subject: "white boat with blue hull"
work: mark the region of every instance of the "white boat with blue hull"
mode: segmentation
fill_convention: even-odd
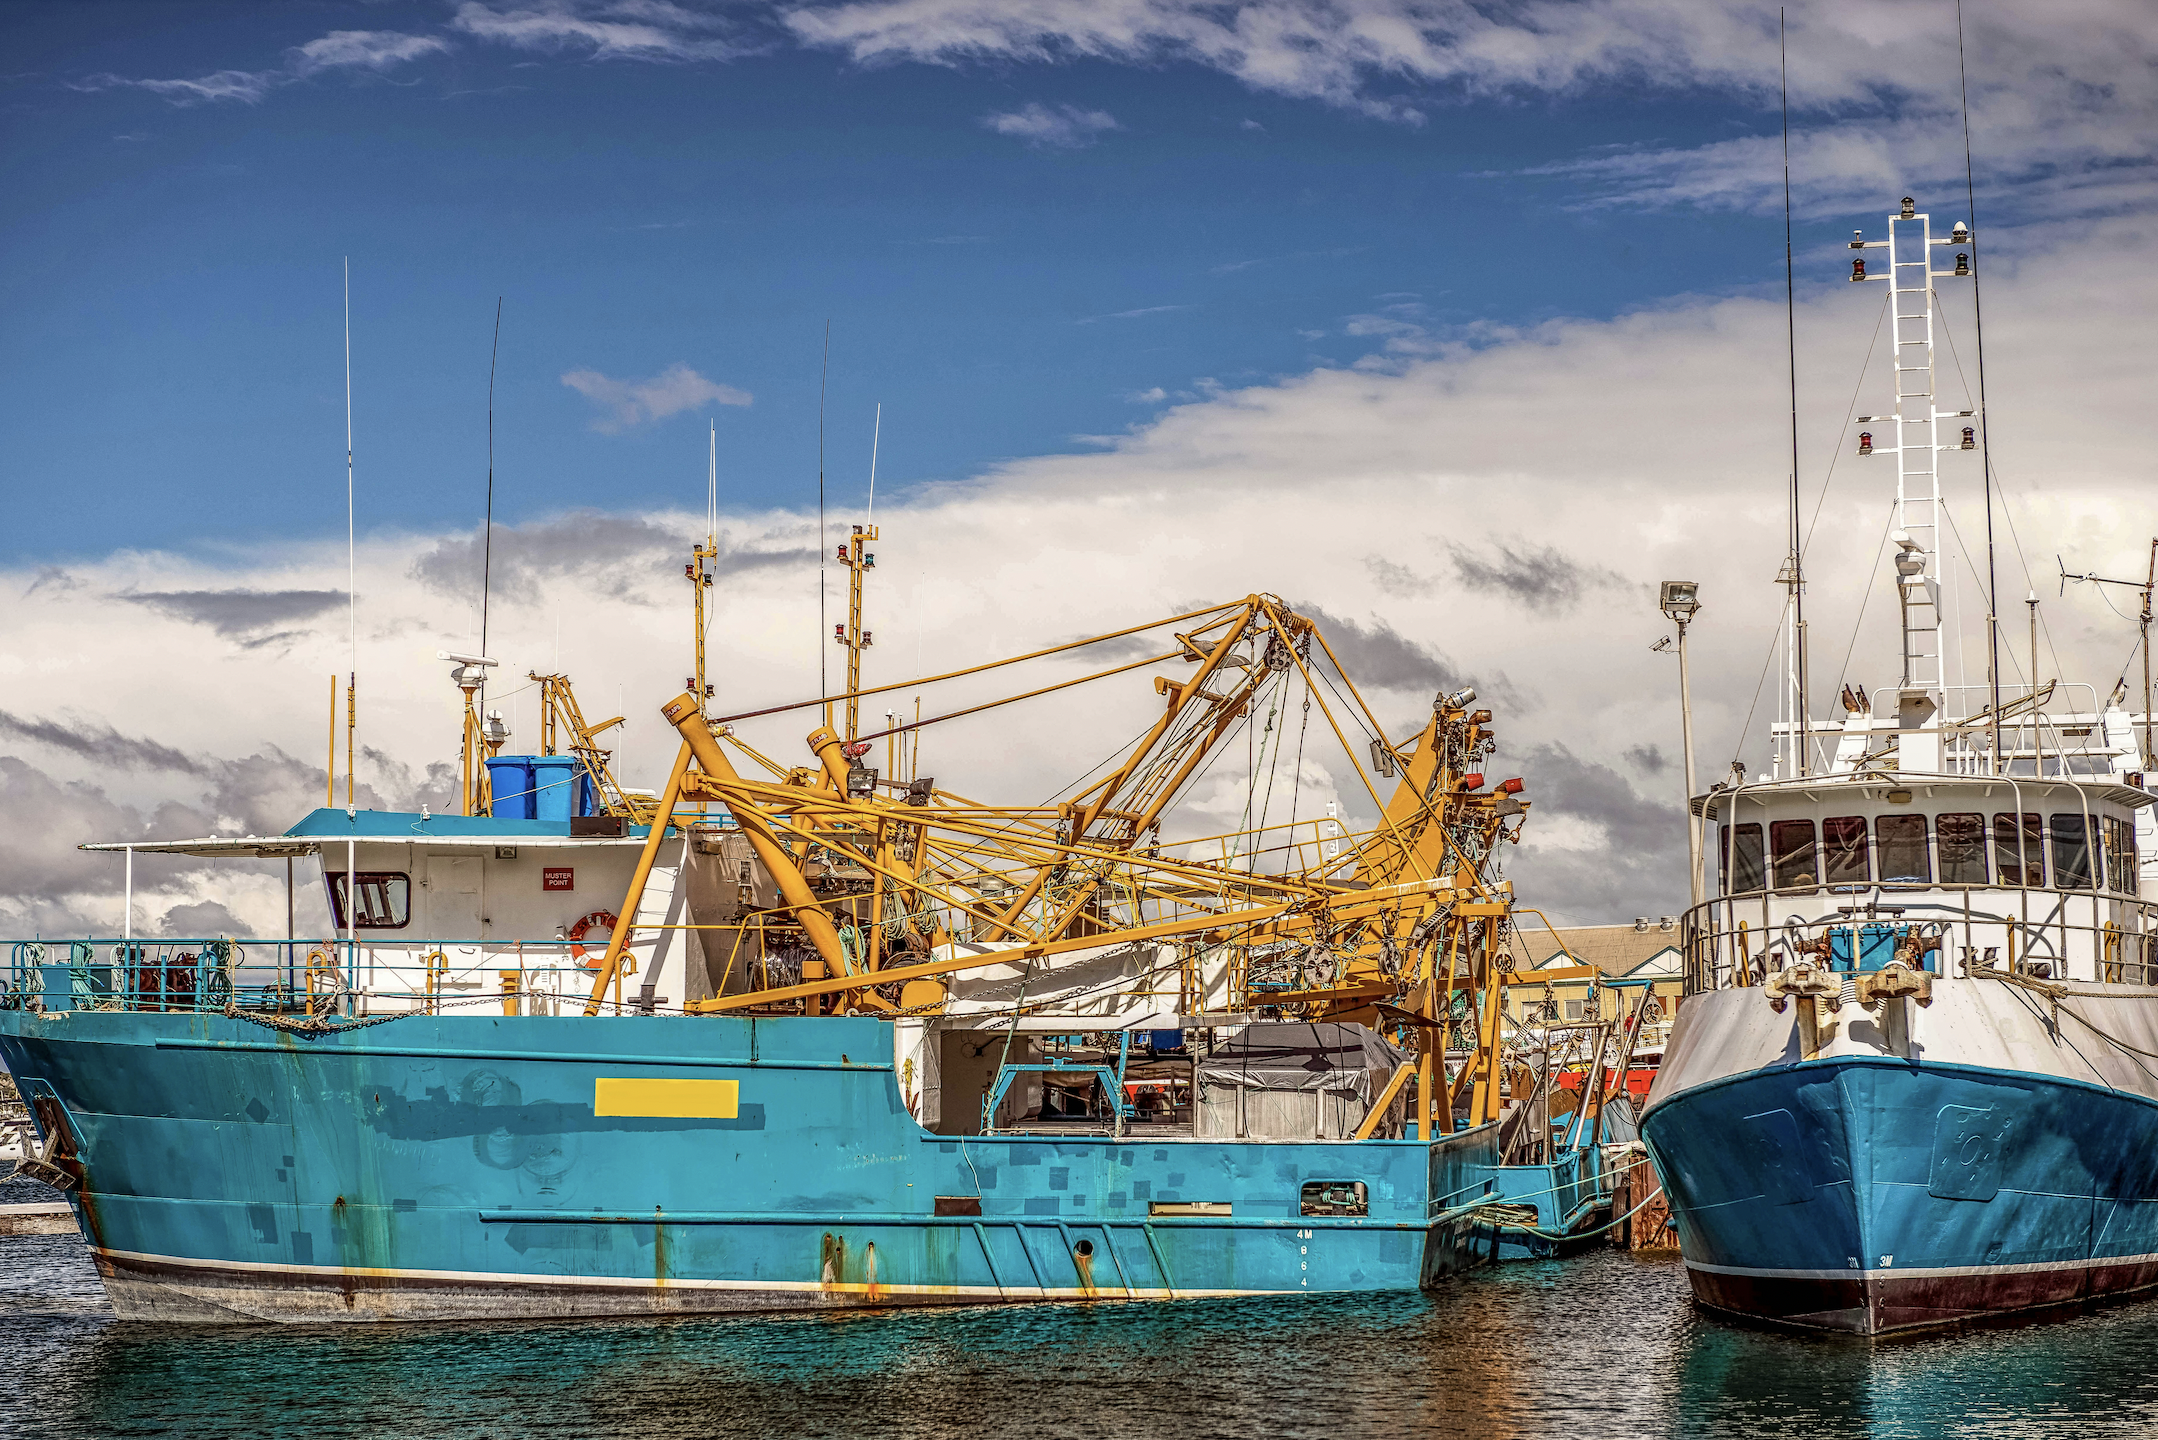
[[[770,762],[688,692],[661,707],[683,742],[663,791],[632,803],[579,718],[568,723],[599,817],[316,811],[287,834],[102,846],[287,860],[317,872],[339,933],[318,942],[150,941],[134,936],[16,944],[0,1010],[0,1053],[28,1099],[40,1138],[28,1172],[65,1187],[116,1308],[127,1318],[192,1321],[421,1319],[1406,1290],[1488,1259],[1502,1084],[1499,1007],[1513,898],[1499,864],[1527,809],[1519,783],[1485,786],[1491,716],[1467,690],[1439,696],[1414,735],[1368,742],[1388,797],[1368,830],[1322,813],[1229,836],[1162,834],[1171,802],[1252,717],[1350,696],[1353,723],[1378,728],[1310,622],[1267,595],[1143,626],[1174,627],[1155,723],[1115,772],[1055,805],[994,807],[862,763],[872,746],[820,725],[797,767]],[[502,796],[544,768],[490,756]],[[1464,1063],[1445,1050],[1454,1030],[1486,1037]],[[487,809],[480,767],[468,765],[467,812]]]
[[[1907,200],[1889,230],[1887,269],[1852,278],[1891,281],[1896,407],[1861,438],[1861,453],[1897,458],[1896,585],[1903,640],[1900,683],[1870,695],[1846,688],[1840,725],[1808,717],[1802,661],[1794,660],[1773,774],[1721,784],[1693,799],[1694,814],[1714,826],[1712,894],[1685,917],[1686,996],[1642,1117],[1642,1133],[1668,1196],[1695,1296],[1706,1305],[1779,1324],[1873,1334],[2125,1294],[2158,1285],[2158,947],[2144,873],[2153,838],[2148,715],[2054,686],[1950,685],[1943,665],[1958,640],[1942,618],[1940,456],[1973,447],[1973,427],[1944,441],[1932,386],[1934,280],[1968,275],[1966,254],[1949,266],[1934,248],[1968,242],[1964,226],[1942,240]]]
[[[1408,1289],[1488,1256],[1475,1209],[1496,1126],[1438,1141],[1211,1142],[1184,1136],[945,1136],[910,1116],[893,1071],[893,1025],[873,1018],[720,1019],[412,1016],[394,1024],[305,1036],[215,1014],[22,1010],[0,1013],[0,1051],[38,1114],[112,1300],[127,1318],[182,1321],[434,1319],[1059,1300],[1154,1300],[1289,1292]]]

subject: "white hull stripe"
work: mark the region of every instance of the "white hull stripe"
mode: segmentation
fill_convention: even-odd
[[[1828,1269],[1778,1269],[1717,1265],[1688,1259],[1683,1262],[1688,1269],[1714,1274],[1764,1279],[1795,1280],[1858,1280],[1912,1278],[1956,1278],[2034,1274],[2158,1263],[2158,1253],[2125,1256],[2009,1264],[1942,1267],[1896,1267]]]
[[[953,1296],[984,1298],[1115,1299],[1179,1299],[1251,1296],[1304,1292],[1289,1290],[1136,1287],[1127,1292],[1122,1285],[1111,1283],[1090,1290],[1074,1287],[955,1285],[944,1286],[848,1282],[730,1280],[551,1275],[498,1272],[315,1266],[187,1258],[99,1248],[94,1252],[117,1261],[195,1270],[210,1270],[245,1275],[279,1275],[332,1282],[345,1278],[412,1280],[438,1284],[472,1284],[545,1288],[609,1288],[625,1290],[712,1290],[816,1295]]]

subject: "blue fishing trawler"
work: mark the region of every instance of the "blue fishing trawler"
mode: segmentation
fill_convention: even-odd
[[[1528,808],[1518,786],[1485,786],[1491,715],[1466,691],[1440,696],[1415,735],[1387,738],[1309,619],[1258,595],[1122,633],[1163,639],[1151,728],[1089,784],[1051,805],[993,807],[952,792],[899,759],[888,775],[865,763],[877,738],[900,758],[911,736],[859,733],[857,670],[843,698],[846,720],[813,730],[804,764],[770,760],[709,712],[702,677],[662,709],[683,743],[656,795],[622,787],[560,676],[545,676],[562,743],[520,761],[472,701],[482,657],[451,656],[467,698],[462,815],[321,809],[283,833],[88,847],[287,861],[288,884],[321,883],[335,932],[315,939],[105,937],[16,943],[0,1018],[0,1051],[38,1127],[26,1172],[64,1189],[117,1311],[127,1318],[196,1322],[426,1319],[1405,1290],[1489,1258],[1502,1076],[1496,1042],[1449,1066],[1447,1036],[1492,1034],[1512,899],[1499,865]],[[1372,827],[1267,814],[1233,835],[1178,833],[1172,802],[1248,723],[1306,698],[1369,745],[1347,763],[1390,793]]]
[[[1740,769],[1691,803],[1715,827],[1713,893],[1685,917],[1686,993],[1641,1125],[1670,1201],[1694,1295],[1707,1306],[1789,1326],[1875,1334],[2131,1293],[2158,1285],[2158,950],[2142,873],[2153,850],[2149,697],[2139,715],[2090,687],[2038,682],[2035,629],[2026,685],[2000,678],[2013,660],[1995,625],[1986,632],[1992,680],[1955,684],[1939,563],[1947,527],[1938,464],[1977,446],[1981,416],[1938,408],[1933,372],[1937,287],[1970,274],[1967,226],[1944,236],[1905,198],[1882,240],[1853,240],[1859,250],[1886,249],[1885,267],[1854,261],[1853,281],[1886,281],[1895,383],[1890,413],[1860,418],[1859,455],[1895,458],[1894,585],[1903,644],[1896,685],[1843,689],[1840,724],[1813,717],[1795,635],[1773,770],[1750,780]]]

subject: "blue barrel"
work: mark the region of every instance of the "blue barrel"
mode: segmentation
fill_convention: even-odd
[[[596,792],[588,769],[581,767],[576,772],[574,816],[583,817],[599,813]]]
[[[492,814],[499,818],[529,820],[534,818],[534,757],[520,756],[496,756],[486,761],[492,792]]]
[[[530,817],[538,821],[566,823],[573,816],[578,760],[574,755],[531,756],[533,780],[533,809]]]

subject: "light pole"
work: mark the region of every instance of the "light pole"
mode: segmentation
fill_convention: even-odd
[[[1678,627],[1677,651],[1680,677],[1683,765],[1688,830],[1690,895],[1693,906],[1703,903],[1702,824],[1692,805],[1695,792],[1695,776],[1690,703],[1690,680],[1687,655],[1687,632],[1689,624],[1700,607],[1697,582],[1689,581],[1665,581],[1660,587],[1660,608]]]

